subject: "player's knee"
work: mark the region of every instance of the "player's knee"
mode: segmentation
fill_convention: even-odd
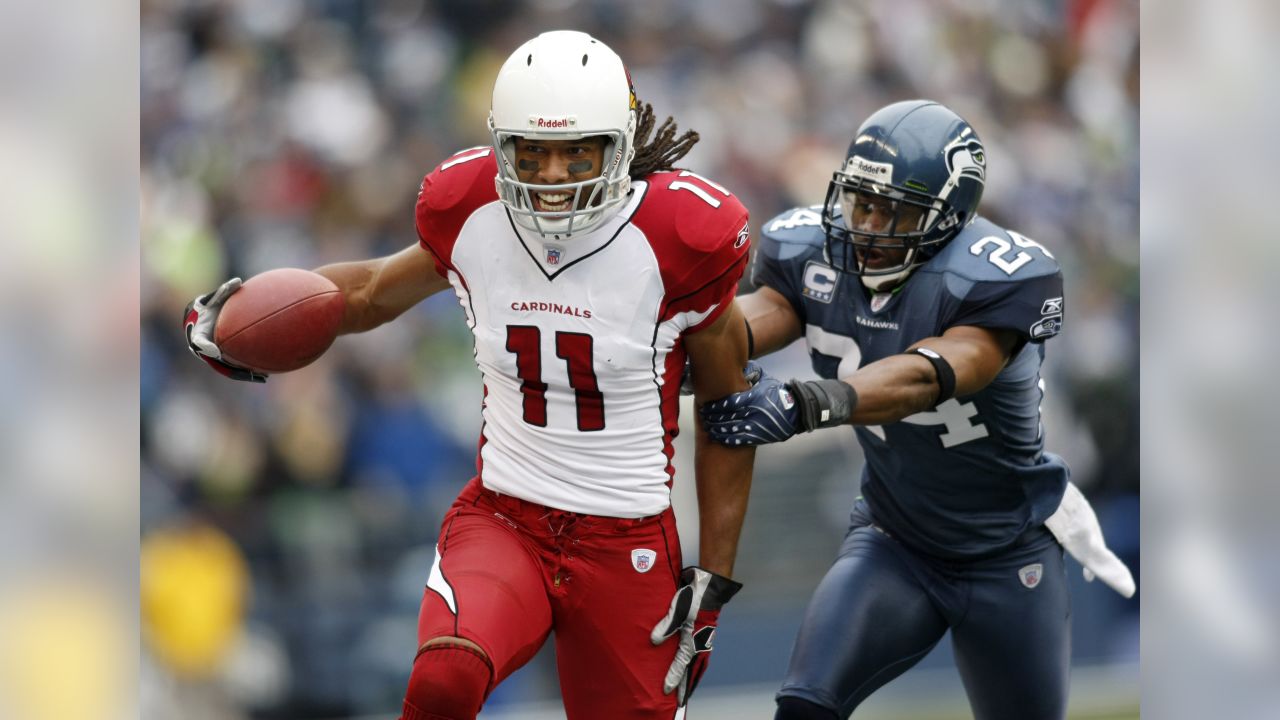
[[[823,707],[803,698],[792,696],[785,696],[778,699],[777,703],[778,707],[775,716],[775,720],[838,720],[838,715],[834,710]]]
[[[471,720],[476,717],[490,688],[493,673],[491,662],[480,647],[467,639],[453,637],[440,637],[423,644],[415,658],[405,698],[402,720]]]

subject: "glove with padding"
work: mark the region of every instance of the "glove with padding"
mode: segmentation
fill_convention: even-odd
[[[690,566],[681,571],[681,585],[673,598],[668,614],[651,632],[651,642],[657,646],[678,632],[680,636],[676,656],[665,678],[663,688],[664,695],[676,691],[678,706],[685,706],[707,668],[712,647],[720,610],[743,586],[739,583],[696,566]]]
[[[858,403],[857,393],[851,384],[836,378],[813,380],[793,380],[784,384],[761,371],[754,377],[751,389],[702,405],[700,411],[705,430],[712,439],[727,446],[751,446],[784,441],[798,433],[842,425],[849,421]]]
[[[1058,508],[1044,523],[1066,551],[1082,565],[1085,579],[1091,582],[1097,577],[1125,598],[1131,598],[1136,592],[1136,584],[1131,572],[1127,567],[1106,545],[1098,519],[1089,502],[1074,483],[1068,482],[1063,498]]]
[[[188,304],[184,312],[184,327],[186,340],[190,351],[220,374],[234,380],[262,383],[266,381],[267,375],[250,369],[237,366],[225,361],[220,350],[214,340],[214,333],[219,312],[226,300],[243,285],[241,279],[237,277],[225,282],[214,291],[198,297]]]
[[[732,446],[751,446],[785,441],[798,432],[802,432],[800,410],[790,388],[777,379],[756,368],[757,374],[752,388],[703,405],[699,411],[709,437],[722,444]]]

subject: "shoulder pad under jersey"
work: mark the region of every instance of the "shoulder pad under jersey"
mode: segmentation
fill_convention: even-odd
[[[947,325],[967,325],[1014,330],[1023,341],[1040,342],[1061,332],[1063,326],[1064,306],[1063,280],[1059,265],[1049,250],[1020,234],[1006,230],[979,217],[918,272],[942,275],[948,293],[959,300]]]
[[[771,259],[783,261],[790,260],[800,257],[822,256],[825,243],[825,234],[821,225],[822,205],[794,207],[763,223],[757,254]]]
[[[1000,227],[982,217],[978,217],[964,229],[921,269],[921,271],[954,274],[973,282],[1015,282],[1059,273],[1061,268],[1051,252],[1042,245],[1018,233]]]
[[[667,312],[680,308],[696,311],[715,305],[711,313],[699,326],[711,323],[727,306],[726,297],[731,298],[741,277],[750,249],[750,237],[747,210],[730,191],[716,183],[689,171],[667,171],[646,176],[645,197],[631,219],[632,224],[645,234],[658,260],[669,305]]]
[[[451,257],[454,243],[464,223],[477,209],[498,199],[495,184],[497,169],[492,146],[482,146],[460,151],[444,161],[422,180],[415,208],[415,221],[421,244],[435,255],[438,270],[452,268]]]
[[[748,255],[750,244],[747,210],[733,194],[721,186],[689,171],[671,171],[652,174],[645,178],[647,185],[645,198],[631,221],[648,236],[666,275],[683,276],[695,271],[700,275],[717,275],[721,270],[737,263]]]

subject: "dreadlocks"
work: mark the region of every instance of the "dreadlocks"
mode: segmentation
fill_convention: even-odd
[[[640,111],[634,142],[637,149],[630,167],[630,177],[639,180],[652,173],[674,169],[672,164],[685,156],[698,141],[700,137],[696,131],[688,130],[676,138],[677,127],[672,117],[668,116],[658,128],[651,142],[649,137],[655,126],[655,116],[651,105],[647,103],[639,103]]]

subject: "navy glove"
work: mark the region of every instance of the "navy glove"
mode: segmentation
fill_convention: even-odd
[[[784,441],[800,431],[800,414],[792,392],[780,381],[764,372],[752,361],[748,366],[749,371],[754,364],[758,377],[750,389],[704,404],[700,409],[704,427],[713,440],[729,446],[758,445]]]
[[[261,383],[266,381],[267,375],[231,364],[222,359],[222,353],[214,341],[214,333],[218,315],[222,306],[230,296],[240,288],[242,282],[240,278],[232,278],[221,285],[214,291],[198,297],[188,304],[184,312],[184,329],[189,350],[215,371],[224,376],[236,380]]]
[[[797,433],[841,425],[849,421],[858,402],[857,393],[851,385],[838,379],[807,381],[793,380],[784,384],[756,367],[752,377],[753,363],[749,363],[747,376],[756,378],[750,389],[704,405],[700,410],[705,429],[713,440],[728,446],[751,446],[784,441]]]

